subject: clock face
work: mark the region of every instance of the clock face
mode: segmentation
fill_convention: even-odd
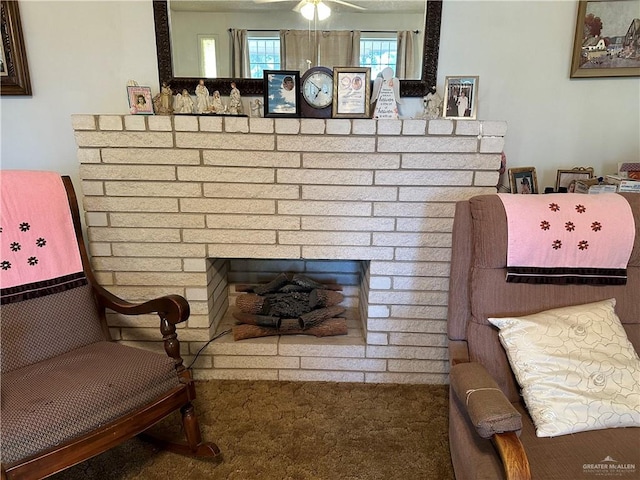
[[[331,75],[323,71],[315,71],[305,78],[302,85],[302,94],[305,100],[311,107],[320,109],[328,106],[332,103],[333,97],[333,79]]]

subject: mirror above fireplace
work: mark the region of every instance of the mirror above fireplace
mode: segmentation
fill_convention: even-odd
[[[176,50],[171,40],[172,34],[171,18],[172,13],[166,0],[155,0],[153,3],[159,75],[160,84],[166,83],[176,92],[185,88],[192,93],[199,79],[206,76],[196,76],[197,71],[193,69],[187,71],[176,68],[178,63],[174,57]],[[424,15],[424,29],[420,34],[420,39],[422,43],[422,65],[416,79],[401,79],[401,96],[424,96],[429,90],[430,86],[436,85],[442,1],[427,0]],[[225,76],[221,78],[205,78],[206,85],[211,91],[219,90],[223,96],[229,93],[231,80],[235,81],[243,95],[263,95],[263,82],[261,78],[242,78]],[[218,36],[230,36],[228,31],[218,32]],[[265,5],[251,0],[247,3],[255,5]],[[216,2],[197,2],[204,4]],[[378,2],[382,4],[395,2]],[[221,73],[229,73],[222,70]]]

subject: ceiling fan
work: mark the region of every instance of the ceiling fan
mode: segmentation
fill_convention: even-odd
[[[325,1],[334,3],[358,10],[367,10],[365,8],[343,0],[302,0],[291,10],[302,13],[306,18],[310,18],[304,14],[307,12],[311,12],[311,19],[313,19],[313,9],[317,10],[319,15],[321,11],[320,3],[326,8]],[[278,2],[289,1],[291,0],[253,0],[257,3],[273,3]],[[324,19],[330,15],[330,9],[327,9]]]

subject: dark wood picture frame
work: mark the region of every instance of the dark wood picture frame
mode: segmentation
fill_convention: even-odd
[[[0,6],[0,16],[1,18],[0,29],[2,40],[2,57],[3,62],[0,74],[0,95],[19,95],[30,96],[32,92],[27,60],[22,31],[19,9],[19,2],[2,0]]]
[[[573,51],[570,74],[570,78],[618,77],[635,76],[640,76],[640,64],[639,60],[624,59],[625,45],[630,41],[633,45],[634,39],[633,35],[628,39],[630,33],[634,26],[640,6],[640,0],[579,0],[575,29]],[[630,26],[628,31],[618,32],[613,37],[605,37],[585,36],[586,26],[586,21],[590,4],[602,4],[603,8],[614,10],[618,8],[621,16],[624,12],[623,7],[632,9],[635,5],[635,14],[628,18]],[[622,37],[622,44],[611,43],[611,38],[616,39]],[[601,20],[601,24],[612,23]],[[608,45],[606,39],[610,40]]]
[[[285,70],[264,70],[263,81],[263,89],[264,117],[289,118],[297,118],[301,116],[300,87],[300,76],[299,71]],[[293,81],[292,89],[285,88],[285,83],[290,85]]]

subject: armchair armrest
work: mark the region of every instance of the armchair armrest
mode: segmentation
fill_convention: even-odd
[[[453,365],[450,372],[450,381],[453,392],[462,404],[477,432],[482,438],[491,439],[499,454],[508,480],[531,480],[531,475],[528,459],[523,446],[518,436],[522,428],[522,418],[520,413],[516,410],[503,393],[496,382],[482,365],[476,362],[466,362]]]
[[[474,362],[459,363],[451,367],[450,380],[453,391],[461,402],[478,433],[483,438],[491,438],[494,434],[506,432],[519,432],[522,428],[522,419],[520,413],[516,410],[503,393],[495,381],[481,364]]]
[[[116,312],[127,315],[136,315],[154,313],[158,313],[163,319],[165,318],[170,324],[175,325],[187,320],[190,314],[190,308],[188,303],[185,298],[179,295],[168,295],[137,304],[125,301],[98,285],[94,285],[94,290],[97,295],[99,304]]]

